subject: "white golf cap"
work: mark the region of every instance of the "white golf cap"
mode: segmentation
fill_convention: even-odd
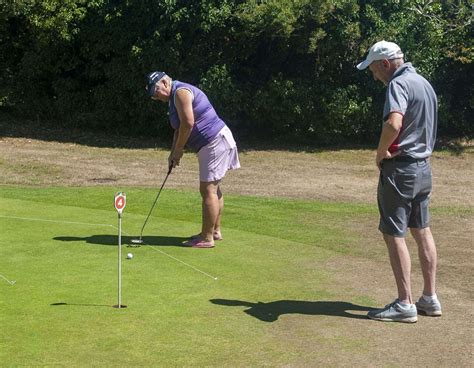
[[[390,60],[391,59],[403,58],[403,54],[399,46],[392,42],[383,41],[379,41],[372,46],[369,51],[367,58],[362,62],[357,65],[358,70],[363,70],[367,68],[373,61],[386,59]]]

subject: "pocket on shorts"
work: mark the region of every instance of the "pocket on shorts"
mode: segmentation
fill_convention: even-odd
[[[226,147],[228,150],[232,149],[236,147],[236,143],[233,137],[232,133],[228,127],[226,127],[225,129],[224,127],[222,134],[223,140],[225,143]]]
[[[422,173],[421,187],[420,190],[421,193],[427,193],[427,194],[431,193],[432,189],[432,172],[430,167],[428,166]]]
[[[411,174],[394,172],[390,178],[393,186],[400,196],[406,199],[412,199],[415,197],[417,180],[417,174]]]

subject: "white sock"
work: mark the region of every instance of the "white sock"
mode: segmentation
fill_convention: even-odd
[[[424,294],[423,293],[422,297],[424,300],[425,301],[430,303],[435,301],[437,300],[437,296],[436,293],[431,296],[428,296]]]

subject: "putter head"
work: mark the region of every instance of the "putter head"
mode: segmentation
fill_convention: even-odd
[[[128,247],[139,247],[143,244],[143,240],[141,238],[139,239],[133,239],[131,240],[131,244],[128,245]]]

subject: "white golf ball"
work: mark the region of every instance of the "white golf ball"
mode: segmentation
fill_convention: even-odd
[[[127,259],[132,259],[133,258],[133,254],[132,253],[128,253],[127,255]]]

